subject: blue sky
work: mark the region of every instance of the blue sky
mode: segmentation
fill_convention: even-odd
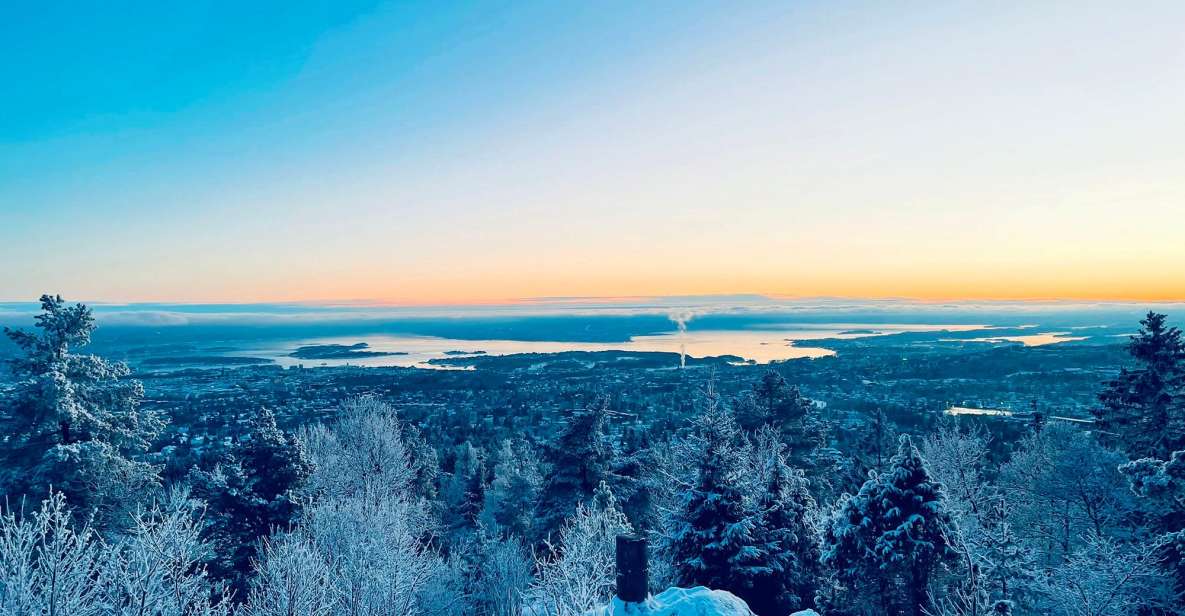
[[[692,3],[333,3],[332,8],[284,3],[189,3],[21,4],[0,23],[0,80],[7,85],[0,109],[0,299],[27,300],[44,291],[109,301],[272,301],[372,299],[408,303],[501,301],[533,296],[714,293],[985,298],[1020,297],[1185,298],[1185,251],[1181,242],[1185,123],[1184,6],[1154,1],[1135,11],[1119,3]]]

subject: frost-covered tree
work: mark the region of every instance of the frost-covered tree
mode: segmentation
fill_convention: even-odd
[[[902,436],[897,454],[892,458],[885,472],[868,480],[856,495],[844,499],[826,529],[823,561],[834,569],[838,579],[850,597],[864,605],[866,611],[878,609],[883,613],[909,613],[920,616],[930,607],[929,582],[936,568],[954,557],[949,541],[955,527],[946,508],[941,485],[928,474],[923,457],[907,436]]]
[[[1168,461],[1146,458],[1120,466],[1120,472],[1128,478],[1135,492],[1146,500],[1148,516],[1148,529],[1158,540],[1162,566],[1171,573],[1175,581],[1175,589],[1179,596],[1185,596],[1185,451],[1175,451]],[[1185,603],[1185,600],[1179,599],[1179,603]]]
[[[533,537],[534,515],[542,484],[542,475],[538,458],[530,444],[521,440],[507,440],[502,443],[497,455],[498,460],[494,467],[494,478],[485,494],[485,501],[482,513],[482,521],[489,529],[520,538]]]
[[[337,499],[325,499],[306,509],[295,529],[265,541],[246,609],[247,614],[272,615],[304,613],[386,615],[392,616],[433,613],[435,608],[425,600],[431,595],[440,572],[447,564],[424,538],[430,536],[431,522],[424,506],[377,488],[369,488],[363,493]]]
[[[1014,605],[1027,605],[1036,572],[1034,564],[1036,556],[1029,546],[1023,543],[1013,527],[1013,508],[1004,496],[999,496],[992,504],[986,515],[981,544],[977,546],[980,557],[973,560],[979,571],[975,574],[982,580],[980,584],[995,601],[1007,601]]]
[[[446,477],[441,491],[446,525],[454,530],[475,528],[484,503],[486,489],[484,453],[467,440],[455,449],[454,457],[453,472]]]
[[[595,403],[588,407],[570,411],[557,437],[546,447],[545,456],[548,463],[548,469],[540,497],[537,520],[540,537],[552,532],[575,510],[575,505],[588,499],[599,484],[609,478],[613,452],[605,440],[605,426],[609,409],[605,403]]]
[[[760,513],[747,499],[738,461],[737,428],[729,411],[712,406],[699,418],[700,451],[694,486],[685,492],[677,509],[668,520],[666,552],[670,555],[681,586],[699,585],[743,595],[752,589],[756,579],[776,574],[768,540],[759,536],[762,521]]]
[[[922,450],[928,471],[944,488],[948,510],[962,529],[982,527],[984,518],[991,509],[997,498],[995,487],[984,478],[984,468],[989,456],[989,445],[991,438],[980,429],[974,428],[967,432],[960,432],[955,425],[944,425],[924,439]]]
[[[1099,434],[1108,443],[1123,450],[1133,459],[1151,457],[1166,460],[1173,451],[1185,449],[1185,342],[1179,329],[1166,325],[1166,315],[1151,312],[1142,320],[1139,332],[1130,339],[1128,349],[1136,364],[1133,368],[1124,368],[1118,377],[1107,384],[1100,396],[1101,406],[1095,411]]]
[[[787,465],[782,449],[778,448],[768,453],[765,460],[764,485],[754,499],[759,519],[754,542],[766,556],[769,572],[754,579],[750,588],[740,590],[739,594],[755,612],[764,616],[776,616],[812,607],[821,576],[819,512],[802,472]]]
[[[0,614],[76,614],[82,616],[100,615],[105,606],[102,589],[95,581],[100,576],[103,566],[103,546],[97,534],[89,527],[74,528],[64,495],[55,492],[32,514],[19,516],[8,510],[0,520]]]
[[[1152,610],[1167,608],[1174,604],[1171,581],[1159,564],[1159,544],[1154,542],[1142,544],[1123,544],[1092,534],[1043,580],[1041,587],[1046,600],[1041,613],[1049,613],[1055,616],[1101,616],[1156,613]]]
[[[311,616],[332,616],[337,614],[337,592],[334,586],[329,564],[313,543],[282,536],[263,540],[258,569],[254,578],[249,600],[238,612],[250,616],[295,616],[299,614]]]
[[[140,409],[144,389],[138,381],[127,378],[131,370],[124,364],[73,351],[87,344],[96,325],[91,309],[83,304],[69,305],[59,296],[42,295],[34,332],[4,328],[6,334],[19,349],[21,354],[8,362],[15,385],[0,397],[0,490],[14,500],[25,494],[44,495],[50,486],[65,493],[73,509],[82,516],[91,516],[102,531],[110,524],[126,522],[128,512],[159,484],[158,470],[141,458],[164,425],[158,416]]]
[[[606,604],[615,592],[615,536],[632,532],[632,527],[619,507],[609,487],[602,481],[589,503],[577,505],[573,516],[564,522],[558,533],[558,542],[546,541],[541,555],[537,557],[538,579],[529,592],[528,602],[533,606],[535,613],[551,616],[583,616],[595,608]]]
[[[521,616],[527,590],[534,580],[532,573],[533,561],[531,555],[520,539],[514,536],[500,537],[486,532],[480,526],[463,551],[462,559],[466,567],[466,595],[470,612],[487,616]]]
[[[109,614],[113,616],[209,616],[230,614],[229,589],[209,576],[203,562],[210,548],[201,537],[203,526],[197,507],[185,490],[172,490],[164,501],[135,514],[131,529],[125,537],[105,550],[104,567],[99,583],[102,588]]]
[[[237,596],[245,597],[260,540],[276,529],[286,528],[295,520],[306,499],[305,490],[312,468],[301,442],[280,430],[272,413],[264,408],[253,418],[246,442],[234,448],[220,464],[210,471],[192,469],[188,478],[197,497],[205,501],[209,508],[204,536],[215,548],[208,563],[213,574],[220,579],[229,581]]]
[[[108,543],[88,526],[75,526],[63,494],[54,492],[36,511],[21,515],[9,511],[0,516],[0,614],[24,615],[31,614],[86,616],[114,615],[193,616],[222,616],[229,613],[229,600],[219,586],[212,584],[199,560],[208,548],[200,539],[200,518],[184,492],[172,492],[165,501],[133,513],[128,534]]]
[[[425,496],[415,491],[425,471],[422,467],[428,464],[435,466],[435,458],[427,459],[414,457],[405,440],[405,431],[394,408],[382,401],[368,397],[349,399],[342,403],[335,421],[330,425],[318,425],[303,430],[299,436],[316,471],[309,479],[309,490],[317,497],[336,499],[365,493],[370,486],[381,485],[393,493]]]
[[[458,613],[464,601],[454,565],[440,555],[433,540],[439,521],[430,513],[428,504],[416,490],[416,464],[409,456],[401,426],[391,406],[369,399],[347,401],[336,424],[312,428],[302,433],[314,468],[308,482],[315,497],[291,529],[264,541],[244,613],[260,616],[303,614],[349,614],[379,616]]]
[[[456,570],[428,542],[429,517],[425,507],[377,489],[367,489],[369,493],[323,501],[305,510],[301,522],[292,530],[264,540],[248,601],[240,612],[252,616],[289,616],[302,615],[417,616],[423,614],[446,616],[462,612],[463,596]]]
[[[941,426],[925,439],[922,449],[928,472],[943,486],[947,509],[955,523],[949,539],[962,564],[961,575],[951,598],[944,605],[947,610],[957,606],[974,614],[979,607],[990,606],[993,600],[1010,598],[1008,583],[1016,573],[1008,568],[1016,566],[1018,544],[1007,516],[1011,511],[997,488],[985,478],[985,467],[989,454],[990,436],[977,427],[962,433],[954,423]]]
[[[1124,455],[1101,446],[1093,437],[1072,425],[1056,421],[1038,433],[1030,434],[1022,441],[1009,462],[1001,468],[1000,484],[1010,504],[1014,506],[1013,528],[1039,557],[1037,565],[1050,567],[1062,562],[1092,533],[1099,536],[1121,538],[1131,535],[1133,518],[1139,508],[1118,467],[1125,462]]]

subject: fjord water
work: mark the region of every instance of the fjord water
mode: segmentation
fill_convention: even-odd
[[[280,366],[338,366],[345,365],[370,366],[439,367],[426,363],[430,360],[469,354],[506,355],[525,353],[555,353],[569,351],[619,351],[685,353],[690,357],[733,356],[757,363],[803,358],[816,358],[835,354],[831,349],[811,345],[811,340],[832,339],[847,339],[914,331],[969,330],[979,326],[875,324],[827,324],[792,329],[716,330],[696,330],[636,336],[625,342],[583,342],[490,340],[465,340],[428,336],[367,334],[344,337],[327,337],[269,341],[242,345],[227,355],[270,359]],[[366,351],[398,354],[341,358],[307,359],[290,356],[300,346],[327,345],[352,345],[360,342],[368,344]]]

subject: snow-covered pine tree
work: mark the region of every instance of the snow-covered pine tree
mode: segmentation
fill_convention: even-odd
[[[757,536],[761,522],[761,516],[747,499],[739,473],[736,448],[737,428],[730,413],[713,405],[699,419],[699,433],[702,445],[694,487],[684,493],[681,503],[668,522],[666,550],[670,555],[682,586],[700,585],[744,595],[752,590],[755,580],[774,574],[775,568],[770,562],[769,545],[761,543]]]
[[[821,560],[824,565],[834,572],[835,587],[827,592],[828,606],[844,614],[887,613],[893,604],[891,595],[893,578],[882,566],[882,560],[875,550],[876,541],[882,531],[883,508],[879,499],[880,479],[874,473],[861,487],[855,495],[843,494],[825,528]]]
[[[1140,331],[1130,339],[1128,349],[1137,367],[1123,369],[1117,378],[1111,381],[1100,395],[1101,406],[1095,409],[1098,431],[1105,443],[1125,451],[1131,459],[1150,457],[1166,460],[1173,451],[1185,449],[1185,342],[1179,329],[1166,325],[1166,315],[1150,312],[1142,321]]]
[[[444,484],[441,495],[444,500],[446,525],[455,530],[475,528],[485,499],[485,472],[484,453],[468,440],[456,447],[453,471]]]
[[[756,499],[760,522],[755,534],[755,542],[767,556],[770,574],[756,577],[751,589],[740,594],[755,612],[764,616],[780,616],[798,610],[812,608],[821,572],[818,518],[818,509],[810,493],[808,482],[800,470],[790,467],[787,463],[782,448],[778,448],[765,460],[769,467],[764,474],[766,479]]]
[[[885,473],[873,477],[862,486],[858,494],[842,501],[825,534],[824,562],[834,568],[838,579],[849,594],[866,603],[877,603],[882,613],[908,613],[921,616],[929,606],[928,586],[935,567],[954,556],[948,541],[955,527],[945,506],[941,485],[930,477],[920,453],[907,435],[902,435],[897,454],[890,461]],[[877,595],[870,598],[870,590]]]
[[[523,440],[512,441],[508,439],[503,442],[497,454],[497,462],[494,467],[494,478],[486,492],[481,519],[490,531],[524,539],[531,537],[535,521],[533,516],[542,484],[542,478],[539,461],[531,445]]]
[[[142,410],[143,388],[140,382],[126,378],[131,373],[126,364],[108,361],[97,356],[73,353],[73,349],[87,345],[96,325],[91,309],[81,304],[70,306],[59,296],[42,295],[40,314],[35,317],[36,333],[5,328],[6,335],[20,348],[22,355],[8,361],[15,385],[0,398],[0,432],[6,436],[0,444],[0,492],[16,502],[21,495],[45,495],[50,487],[65,494],[76,514],[92,518],[99,530],[108,530],[109,525],[126,523],[130,510],[159,482],[158,469],[139,459],[164,426],[160,417]]]
[[[1129,480],[1135,493],[1149,500],[1149,530],[1159,535],[1161,565],[1172,573],[1180,607],[1185,607],[1185,451],[1175,451],[1168,461],[1146,458],[1123,465],[1119,469]]]
[[[549,466],[540,497],[537,519],[538,538],[544,537],[558,529],[564,520],[573,513],[577,504],[589,498],[600,483],[608,478],[612,460],[612,450],[605,441],[605,425],[609,410],[605,403],[597,402],[586,408],[573,410],[568,414],[565,424],[556,438],[546,449],[546,458]]]
[[[211,574],[220,579],[228,581],[238,597],[245,598],[260,539],[269,535],[274,529],[287,527],[296,520],[306,499],[305,488],[313,469],[302,442],[279,429],[274,414],[261,408],[251,420],[248,438],[245,443],[234,448],[216,468],[210,471],[193,468],[188,477],[195,496],[207,502],[206,528],[202,538],[216,548],[210,553],[208,564]]]
[[[888,568],[900,568],[905,576],[909,603],[915,616],[922,616],[929,602],[927,594],[931,576],[938,565],[954,556],[949,544],[949,538],[953,533],[954,524],[946,508],[941,485],[928,474],[923,457],[906,434],[901,439],[898,453],[894,456],[886,473],[879,477],[881,489],[878,495],[882,502],[883,512],[883,531],[876,540],[874,548]]]

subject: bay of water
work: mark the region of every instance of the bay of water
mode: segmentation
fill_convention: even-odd
[[[623,351],[685,353],[690,357],[733,355],[758,363],[800,358],[815,358],[833,355],[835,351],[811,345],[811,341],[828,338],[855,338],[910,331],[968,330],[980,326],[853,324],[827,324],[808,328],[743,330],[695,330],[633,337],[627,342],[605,343],[496,340],[462,340],[439,337],[377,334],[314,338],[243,345],[226,355],[268,358],[283,366],[391,366],[439,368],[426,362],[432,359],[446,358],[459,352],[471,354],[504,355],[524,353],[555,353],[567,351]],[[304,359],[290,356],[299,346],[320,345],[351,345],[360,342],[368,343],[370,351],[404,353],[398,355],[321,359]]]

